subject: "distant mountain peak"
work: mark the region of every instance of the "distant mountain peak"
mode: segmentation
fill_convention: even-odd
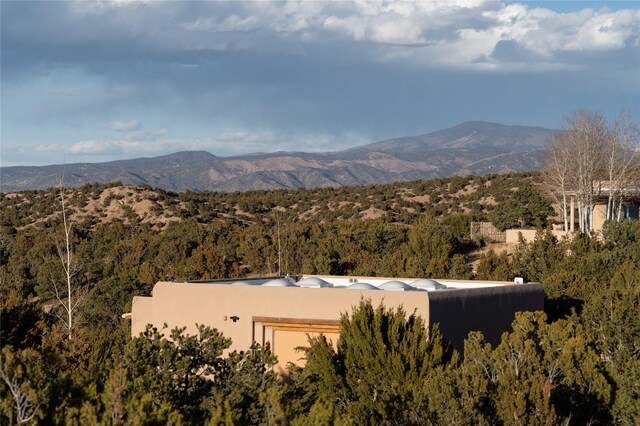
[[[106,183],[116,181],[131,185],[144,184],[173,191],[194,190],[240,191],[249,190],[331,186],[360,185],[461,175],[533,170],[540,166],[545,142],[555,131],[538,127],[512,126],[481,121],[468,121],[453,127],[428,134],[396,138],[341,151],[319,153],[283,152],[252,154],[229,157],[218,157],[204,150],[176,152],[168,155],[92,164],[88,163],[30,167],[0,167],[0,191],[5,192],[29,189],[43,189],[55,186],[63,168],[66,185],[72,187],[94,182]]]
[[[185,151],[180,151],[163,156],[165,157],[188,158],[218,158],[213,154],[209,153],[208,151],[202,150],[196,150],[192,151],[189,150]],[[157,158],[159,157],[154,157]]]

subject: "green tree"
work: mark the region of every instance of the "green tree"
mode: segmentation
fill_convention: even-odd
[[[433,218],[426,216],[418,221],[411,229],[408,234],[407,253],[407,275],[417,277],[447,277],[450,267],[449,261],[454,252],[456,243],[455,238],[449,229],[444,227]]]
[[[12,346],[18,349],[28,347],[38,346],[41,340],[41,335],[45,332],[46,327],[43,310],[37,303],[30,301],[20,292],[12,288],[6,288],[3,284],[0,287],[0,316],[2,319],[2,325],[0,328],[0,340],[3,346]]]
[[[277,361],[275,356],[269,351],[254,343],[247,351],[234,351],[224,358],[223,370],[215,380],[213,403],[209,408],[212,414],[211,422],[216,425],[222,420],[236,424],[250,424],[273,423],[265,420],[270,418],[275,424],[275,419],[284,419],[284,411],[280,404],[281,396],[278,389],[278,379],[273,367]]]
[[[323,337],[313,339],[307,353],[307,365],[303,374],[310,387],[317,392],[319,401],[332,403],[358,424],[410,424],[420,422],[426,409],[424,390],[424,383],[431,369],[446,362],[452,356],[452,349],[443,340],[436,327],[432,330],[428,339],[425,324],[422,319],[414,314],[407,315],[403,309],[387,310],[381,305],[374,309],[370,302],[361,301],[350,316],[342,315],[340,326],[340,335],[336,352]]]
[[[497,198],[498,203],[488,217],[501,232],[510,228],[534,227],[541,227],[547,224],[549,217],[554,215],[554,211],[549,200],[544,197],[541,192],[531,186],[527,186],[523,188],[519,188],[506,196]]]
[[[553,235],[550,230],[537,232],[534,241],[530,244],[526,244],[521,238],[516,252],[514,253],[512,262],[514,275],[523,277],[527,281],[543,281],[543,277],[554,270],[558,263],[564,259],[566,254],[566,249]]]
[[[119,398],[110,398],[112,406],[119,400],[131,403],[131,399],[138,395],[151,394],[156,417],[165,417],[173,412],[179,413],[184,420],[193,423],[202,423],[206,421],[236,424],[256,424],[266,417],[284,416],[280,407],[277,391],[277,377],[273,369],[276,359],[270,352],[256,345],[252,346],[248,351],[234,351],[224,358],[221,353],[231,345],[231,341],[216,330],[209,327],[198,326],[198,335],[185,335],[185,328],[175,328],[166,339],[156,328],[149,326],[141,336],[133,339],[126,348],[123,362],[125,374],[123,378],[113,378],[109,380],[121,380],[125,390]],[[172,407],[168,412],[164,406]]]
[[[503,281],[511,280],[513,276],[511,265],[508,255],[505,251],[498,255],[492,250],[490,250],[481,256],[476,272],[478,280],[505,280]]]
[[[632,262],[626,262],[616,273],[607,289],[593,295],[585,305],[581,320],[594,342],[598,353],[607,366],[616,383],[615,402],[612,410],[617,422],[623,424],[637,424],[640,420],[640,318],[637,313],[640,305],[640,266]]]
[[[15,351],[9,346],[4,346],[1,353],[0,364],[0,422],[12,424],[20,424],[33,422],[43,418],[49,396],[49,384],[50,379],[47,374],[47,370],[40,354],[32,349],[24,349]]]
[[[449,269],[448,273],[447,278],[454,279],[461,279],[465,280],[472,279],[474,275],[473,272],[472,266],[470,265],[467,257],[461,254],[454,254],[451,258],[449,264]]]
[[[149,326],[141,336],[131,340],[126,349],[124,360],[131,392],[150,393],[154,396],[154,401],[167,403],[190,419],[199,419],[204,415],[203,404],[205,398],[210,395],[216,381],[209,379],[217,377],[223,372],[224,362],[221,355],[231,344],[230,339],[223,337],[217,330],[200,325],[198,329],[198,334],[194,336],[184,334],[185,328],[172,329],[167,340],[156,328]]]
[[[430,412],[430,420],[432,424],[485,425],[498,424],[492,404],[491,384],[494,379],[491,357],[492,350],[490,344],[485,342],[483,335],[479,332],[472,332],[464,342],[464,363],[455,355],[448,364],[435,368],[430,378],[426,383]]]
[[[491,380],[492,402],[498,422],[512,424],[554,424],[571,420],[583,424],[594,421],[609,422],[608,407],[611,396],[611,389],[597,354],[592,348],[583,327],[572,319],[555,321],[549,325],[543,312],[523,312],[517,314],[513,326],[513,332],[504,334],[501,343],[491,352],[491,361],[485,373]]]

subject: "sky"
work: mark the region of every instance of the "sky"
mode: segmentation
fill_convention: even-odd
[[[564,117],[579,107],[597,111],[612,119],[624,112],[640,125],[640,1],[435,1],[395,2],[351,1],[252,2],[126,1],[4,1],[0,2],[0,162],[2,166],[96,162],[162,155],[185,150],[205,150],[218,156],[281,151],[336,151],[389,138],[429,133],[472,120],[560,128]]]

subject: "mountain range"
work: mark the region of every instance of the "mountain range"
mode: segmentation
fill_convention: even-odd
[[[292,152],[263,153],[229,157],[218,157],[206,151],[185,151],[162,156],[96,163],[78,163],[62,165],[0,167],[0,192],[10,192],[29,189],[44,189],[58,185],[62,175],[66,186],[75,187],[88,183],[106,183],[116,181],[133,185],[143,184],[174,191],[192,190],[241,191],[264,189],[361,185],[472,174],[479,175],[538,169],[542,164],[545,142],[556,131],[540,127],[512,126],[476,121],[471,121],[447,129],[423,135],[395,138],[341,151],[316,153]]]

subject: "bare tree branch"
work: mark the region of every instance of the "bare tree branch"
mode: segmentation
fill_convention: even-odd
[[[80,270],[75,259],[72,241],[73,228],[73,224],[67,214],[67,199],[63,179],[61,179],[59,186],[59,200],[61,209],[62,221],[62,242],[56,239],[55,243],[58,256],[63,273],[63,279],[65,290],[61,289],[59,283],[59,277],[51,276],[53,292],[58,303],[64,310],[66,318],[56,313],[53,315],[61,320],[68,330],[68,339],[72,339],[73,332],[75,311],[84,299],[84,294],[80,286],[74,286],[74,279]]]
[[[589,232],[593,230],[594,209],[597,199],[607,197],[606,220],[621,220],[625,195],[630,189],[637,190],[640,152],[638,138],[638,129],[630,123],[625,115],[620,115],[611,126],[600,113],[580,109],[564,119],[562,131],[549,141],[543,177],[549,191],[562,207],[565,231],[568,227],[567,218],[568,214],[567,197],[574,199],[577,203],[579,229],[583,232]]]
[[[32,420],[37,414],[41,404],[35,404],[27,393],[24,393],[22,389],[22,383],[15,372],[11,375],[8,370],[9,369],[4,360],[0,364],[0,377],[5,383],[9,389],[14,401],[14,407],[16,415],[16,420],[18,424],[26,423]]]

